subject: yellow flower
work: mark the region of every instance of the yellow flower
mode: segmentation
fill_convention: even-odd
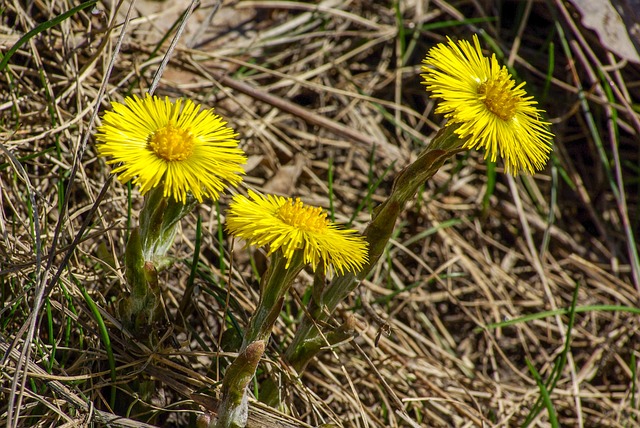
[[[354,230],[341,230],[327,219],[327,215],[318,207],[305,206],[299,198],[293,199],[270,195],[264,196],[248,190],[250,199],[242,195],[236,195],[230,205],[226,220],[227,230],[231,233],[253,245],[260,246],[269,245],[269,255],[280,249],[287,260],[287,269],[297,249],[303,251],[303,261],[310,264],[314,271],[321,259],[325,270],[331,265],[342,274],[346,271],[359,271],[367,261],[367,242]]]
[[[121,164],[112,171],[123,184],[133,179],[133,184],[139,184],[142,195],[160,184],[164,185],[164,197],[171,195],[176,201],[186,202],[188,191],[201,203],[204,196],[217,199],[227,185],[237,185],[242,179],[243,170],[241,165],[247,161],[244,152],[238,148],[237,134],[217,115],[213,114],[213,109],[200,111],[200,106],[189,100],[184,101],[180,99],[173,103],[167,98],[163,99],[147,94],[143,100],[136,96],[125,98],[125,104],[113,102],[111,111],[105,113],[97,134],[97,149],[100,156],[110,157],[109,164]]]
[[[473,36],[473,46],[466,40],[455,43],[449,38],[447,44],[439,44],[430,50],[422,67],[424,82],[433,97],[441,99],[435,113],[444,113],[448,120],[447,125],[458,125],[455,132],[461,139],[466,140],[464,148],[485,148],[485,158],[490,157],[491,161],[495,161],[498,153],[504,159],[506,172],[514,175],[523,170],[531,173],[544,167],[549,157],[553,135],[548,128],[549,123],[541,120],[541,111],[536,108],[537,102],[523,90],[524,82],[517,85],[505,67],[500,66],[494,54],[489,58],[483,56],[477,35]]]

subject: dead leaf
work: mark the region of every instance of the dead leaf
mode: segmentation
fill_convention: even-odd
[[[293,192],[297,180],[307,162],[306,158],[303,154],[299,153],[294,156],[294,158],[288,164],[280,168],[274,176],[270,178],[263,188],[265,192],[283,195],[289,195]]]
[[[598,36],[603,46],[623,58],[636,63],[640,63],[640,55],[631,38],[624,21],[614,6],[607,0],[570,0],[582,16],[582,24],[586,27],[593,30]]]

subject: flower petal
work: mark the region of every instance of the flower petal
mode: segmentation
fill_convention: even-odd
[[[96,135],[98,155],[110,158],[107,163],[120,165],[111,171],[124,183],[133,179],[134,184],[140,185],[140,192],[144,194],[159,185],[164,185],[164,195],[186,203],[187,194],[191,193],[201,203],[204,197],[218,199],[220,193],[228,186],[236,186],[242,179],[243,169],[241,165],[246,163],[246,155],[238,147],[237,134],[212,110],[201,110],[200,106],[192,101],[179,99],[174,103],[167,98],[163,99],[148,94],[142,99],[136,96],[127,97],[123,103],[113,102],[111,111],[106,112]],[[180,151],[180,144],[190,144],[189,148],[182,151],[184,159],[167,159],[149,143],[157,132],[169,126],[174,130],[174,140],[169,140],[170,147]],[[190,136],[185,140],[179,139],[185,135]]]
[[[439,44],[430,50],[422,67],[424,83],[434,98],[440,100],[435,112],[444,115],[448,120],[447,125],[460,124],[455,132],[466,141],[465,148],[485,148],[485,157],[495,161],[498,155],[504,160],[506,172],[515,175],[520,171],[533,172],[543,169],[549,157],[553,135],[548,129],[549,123],[541,120],[542,111],[536,108],[537,103],[523,90],[524,82],[517,86],[505,66],[500,66],[494,54],[489,58],[483,56],[478,37],[474,35],[472,44],[464,40],[455,43],[449,38],[447,44]]]
[[[303,261],[310,264],[315,271],[321,261],[325,270],[332,266],[342,274],[346,271],[359,271],[367,261],[367,244],[363,237],[354,230],[342,230],[326,219],[326,215],[320,209],[303,205],[300,201],[271,195],[263,196],[249,190],[249,198],[237,194],[230,205],[226,221],[226,227],[229,232],[255,246],[269,245],[269,255],[279,250],[290,263],[296,251],[303,251]]]

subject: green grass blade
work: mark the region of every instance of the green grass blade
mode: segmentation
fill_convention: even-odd
[[[551,381],[546,385],[551,392],[555,387],[561,376],[561,374],[566,364],[568,352],[569,352],[571,343],[571,335],[575,322],[576,305],[577,301],[578,293],[580,287],[578,282],[575,288],[572,298],[571,306],[568,313],[569,317],[566,334],[564,348],[560,356],[559,363],[557,366],[557,370],[554,369],[555,373],[552,372]]]
[[[613,140],[611,143],[611,149],[613,160],[613,165],[610,180],[610,185],[616,200],[624,232],[626,236],[628,250],[630,255],[632,272],[636,285],[640,287],[640,256],[638,253],[634,231],[630,223],[629,211],[627,203],[627,198],[625,194],[625,186],[619,150],[620,144],[620,135],[618,123],[618,111],[614,108],[608,109],[611,116],[609,121]],[[608,101],[613,105],[616,101],[613,91],[607,78],[601,70],[598,70],[600,75],[601,83]]]
[[[199,261],[200,251],[202,239],[202,218],[199,214],[197,218],[196,229],[196,233],[192,263],[190,274],[187,283],[187,288],[193,287],[194,282],[197,274],[197,268]]]
[[[548,64],[547,73],[544,86],[542,92],[541,100],[547,100],[551,86],[551,83],[555,66],[555,45],[552,41],[550,44],[549,42],[548,59]]]
[[[37,25],[35,28],[28,32],[22,37],[9,49],[0,62],[0,73],[4,70],[10,59],[18,49],[36,35],[57,25],[78,12],[96,4],[98,0],[89,0],[52,19]]]
[[[202,238],[202,217],[198,214],[196,226],[196,232],[193,257],[191,263],[190,275],[189,275],[185,289],[179,308],[179,314],[186,317],[186,310],[191,303],[195,279],[198,273],[199,262]]]
[[[107,354],[111,377],[111,381],[115,383],[111,387],[110,405],[112,409],[115,408],[116,394],[117,390],[115,384],[117,377],[115,360],[108,330],[97,305],[88,293],[85,287],[79,284],[78,285],[84,298],[98,325],[98,329]]]
[[[567,356],[570,349],[571,339],[571,334],[575,321],[575,312],[579,287],[577,283],[573,294],[571,306],[569,310],[569,320],[567,326],[566,336],[563,351],[555,361],[553,368],[544,386],[548,394],[551,393],[557,384],[561,377],[567,361]],[[544,396],[541,395],[532,408],[524,424],[526,426],[535,418],[546,404],[544,401]]]
[[[526,359],[526,363],[540,390],[542,401],[548,412],[550,426],[553,428],[559,427],[559,425],[554,407],[552,402],[550,396],[549,392],[545,386],[540,375],[533,365],[529,359]],[[526,426],[526,423],[522,426]]]
[[[479,332],[485,329],[490,330],[513,325],[525,322],[561,315],[566,315],[570,313],[571,309],[559,309],[555,310],[544,311],[516,318],[501,322],[488,324],[482,327],[478,327],[474,329],[475,332]],[[580,306],[575,308],[575,313],[583,313],[595,311],[612,312],[626,312],[640,315],[640,308],[616,305],[589,305],[587,306]]]
[[[637,419],[636,413],[640,406],[636,398],[637,384],[637,371],[636,354],[634,351],[631,355],[630,367],[632,383],[631,388],[631,408],[637,410],[631,414],[631,420],[635,422]]]
[[[406,41],[405,28],[403,20],[403,15],[400,6],[400,1],[395,1],[393,7],[395,14],[397,30],[398,30],[397,34],[397,38],[399,42],[399,48],[400,52],[398,52],[398,56],[403,57],[405,53],[406,49]]]
[[[547,226],[544,233],[540,249],[540,258],[543,259],[549,247],[551,240],[551,229],[555,222],[555,211],[558,204],[558,187],[559,183],[558,174],[558,169],[553,163],[550,168],[551,176],[551,181],[549,201],[549,207],[547,217]]]
[[[486,190],[483,196],[482,203],[482,211],[483,217],[487,215],[491,196],[494,194],[496,182],[497,175],[496,170],[496,162],[486,161],[487,171],[487,177]]]
[[[367,193],[354,212],[347,223],[346,227],[350,227],[350,226],[357,216],[363,209],[365,205],[370,205],[372,196],[375,191],[380,185],[395,165],[395,161],[387,167],[381,175],[379,179],[372,183],[370,182],[374,179],[370,178],[369,183],[367,187]],[[373,207],[370,207],[370,211],[372,211]]]

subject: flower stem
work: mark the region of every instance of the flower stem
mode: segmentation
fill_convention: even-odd
[[[131,330],[139,338],[151,343],[155,342],[156,338],[152,325],[161,319],[162,314],[161,301],[161,289],[158,282],[158,272],[169,266],[173,261],[167,254],[173,242],[180,225],[180,220],[193,209],[195,200],[191,199],[185,204],[176,201],[171,197],[164,196],[163,186],[158,186],[147,193],[144,204],[140,213],[139,227],[134,228],[131,233],[125,249],[125,273],[130,293],[122,297],[119,303],[119,314],[124,325]]]
[[[250,344],[242,351],[239,354],[226,372],[223,380],[222,391],[223,398],[218,409],[218,417],[215,423],[214,427],[243,428],[246,426],[248,415],[248,398],[246,389],[248,385],[255,373],[258,364],[264,352],[265,346],[265,342],[261,340]]]
[[[464,141],[455,134],[456,125],[452,125],[441,129],[432,142],[418,157],[416,161],[406,167],[396,176],[390,196],[374,210],[373,217],[364,234],[369,245],[368,264],[357,274],[350,273],[334,277],[332,282],[318,293],[311,293],[314,297],[309,304],[308,311],[312,318],[305,317],[298,328],[291,344],[285,354],[285,360],[299,373],[304,370],[309,361],[321,350],[322,346],[312,346],[321,339],[316,325],[328,319],[341,301],[345,299],[370,272],[384,252],[395,225],[397,219],[402,212],[406,203],[413,198],[418,189],[427,180],[432,177],[448,158],[463,150]]]
[[[217,428],[234,428],[246,426],[248,410],[248,385],[255,373],[258,364],[282,308],[284,296],[291,286],[293,281],[304,265],[301,251],[296,252],[290,262],[278,251],[272,255],[271,263],[261,282],[260,289],[260,298],[254,313],[251,317],[243,338],[243,342],[238,356],[227,370],[224,376],[222,390],[222,400],[218,410],[218,417],[213,426]]]

